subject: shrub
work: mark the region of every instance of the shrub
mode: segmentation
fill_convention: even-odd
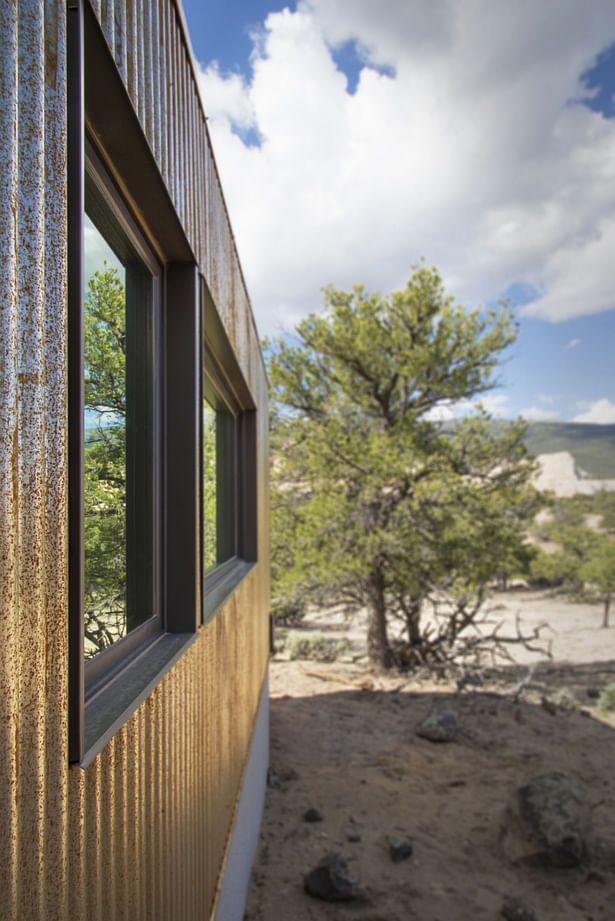
[[[615,681],[605,686],[599,696],[597,705],[599,710],[607,712],[615,711]]]
[[[344,640],[340,641],[328,640],[321,632],[304,633],[293,630],[286,639],[284,647],[291,660],[302,659],[312,659],[318,661],[335,661],[337,657],[349,651],[349,644]]]
[[[307,606],[304,600],[295,598],[291,599],[286,599],[280,600],[273,600],[271,608],[271,613],[275,621],[282,625],[294,625],[299,624],[305,615]]]

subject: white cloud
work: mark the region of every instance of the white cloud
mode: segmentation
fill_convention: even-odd
[[[479,406],[492,416],[502,416],[508,412],[509,397],[503,394],[487,394],[472,400],[466,399],[442,403],[427,413],[425,417],[432,421],[448,421],[464,417],[475,412]]]
[[[538,397],[541,402],[546,404],[551,405],[554,403],[554,398],[552,395],[542,394],[538,394]]]
[[[558,415],[556,412],[539,407],[529,407],[531,408],[522,409],[519,414],[523,418],[527,421],[549,421],[557,419]]]
[[[524,311],[553,321],[614,307],[610,286],[610,258],[615,241],[615,123],[570,100],[584,95],[578,77],[615,37],[615,8],[610,0],[530,0],[509,4],[487,0],[433,0],[429,5],[420,0],[303,0],[296,11],[270,14],[254,55],[251,81],[210,68],[201,76],[201,86],[229,210],[259,327],[263,334],[320,307],[323,284],[349,287],[358,282],[386,292],[402,285],[421,256],[441,269],[448,287],[464,302],[491,299],[515,281],[533,286],[540,295]],[[349,96],[344,75],[336,69],[330,48],[355,39],[365,62],[355,94]],[[262,140],[260,148],[243,143],[238,133],[255,128]],[[373,68],[384,65],[393,68],[389,77]]]
[[[203,98],[207,100],[207,110],[208,118],[214,122],[218,121],[229,127],[233,126],[242,131],[255,127],[256,119],[251,100],[249,88],[241,75],[237,73],[221,75],[219,69],[218,62],[213,61],[205,71],[201,68],[199,74],[199,83]]]
[[[615,424],[615,404],[611,403],[608,398],[602,398],[590,404],[586,411],[574,417],[572,421],[582,423],[607,424]]]
[[[481,404],[490,415],[499,416],[506,414],[509,409],[509,396],[502,394],[488,394],[479,399]]]
[[[566,350],[569,350],[574,348],[581,344],[582,340],[579,338],[573,338],[568,342],[566,346]]]
[[[584,238],[571,240],[565,243],[547,259],[543,272],[544,293],[535,301],[523,308],[525,314],[556,321],[606,311],[615,305],[612,282],[610,275],[615,245],[615,219],[606,218],[594,225]]]

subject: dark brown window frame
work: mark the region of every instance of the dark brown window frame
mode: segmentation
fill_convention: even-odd
[[[148,244],[136,222],[109,176],[91,140],[86,133],[85,152],[85,167],[89,180],[106,210],[112,213],[112,218],[152,275],[155,319],[155,365],[157,370],[162,366],[160,321],[161,312],[163,269]],[[94,696],[99,686],[107,682],[109,674],[117,669],[160,632],[164,625],[162,616],[160,567],[156,566],[155,583],[152,616],[85,664],[84,680],[86,701]],[[154,489],[153,504],[154,544],[152,551],[155,559],[160,560],[161,494],[161,467],[157,448],[161,440],[161,393],[154,393],[154,444],[153,471]]]
[[[256,408],[249,389],[239,367],[205,280],[201,277],[200,290],[202,342],[201,348],[202,392],[216,408],[220,408],[234,418],[234,442],[235,460],[233,521],[226,524],[233,535],[234,553],[206,574],[201,560],[203,584],[202,623],[207,624],[257,561],[257,493]],[[201,547],[206,544],[201,534]]]

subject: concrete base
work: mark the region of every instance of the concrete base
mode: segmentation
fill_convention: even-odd
[[[214,921],[242,921],[250,878],[252,863],[258,842],[264,804],[269,756],[269,703],[268,682],[266,678],[264,685],[248,763],[219,899]]]

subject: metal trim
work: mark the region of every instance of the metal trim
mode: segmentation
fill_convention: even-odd
[[[83,655],[84,633],[83,616],[84,568],[82,551],[84,539],[83,516],[84,441],[83,400],[83,316],[82,303],[84,282],[82,252],[84,196],[84,99],[83,90],[84,48],[82,2],[77,0],[69,5],[67,31],[67,175],[68,339],[68,425],[69,429],[68,454],[69,522],[69,760],[73,762],[82,760],[84,740],[84,660]]]

